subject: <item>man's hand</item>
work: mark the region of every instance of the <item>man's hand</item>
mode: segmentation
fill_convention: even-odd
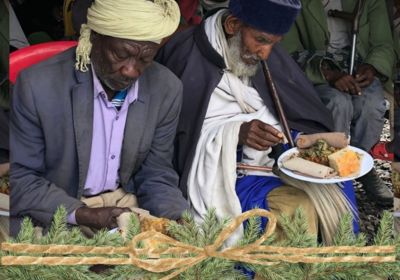
[[[352,76],[345,73],[334,70],[324,70],[323,73],[328,83],[340,91],[348,93],[354,95],[360,95],[361,93],[361,88],[356,79]]]
[[[352,95],[361,95],[361,87],[353,76],[349,75],[345,75],[343,76],[334,82],[334,87],[340,91],[348,93]]]
[[[266,124],[259,120],[252,120],[252,121],[241,124],[239,135],[239,144],[246,145],[257,150],[266,150],[270,147],[275,145],[279,143],[283,143],[284,138],[284,134],[270,125]]]
[[[373,81],[377,73],[377,72],[373,66],[369,64],[362,64],[358,67],[356,75],[356,81],[362,89],[363,88],[369,86]]]
[[[109,207],[91,208],[84,206],[76,210],[75,215],[76,221],[78,225],[82,225],[98,229],[106,228],[111,229],[118,227],[117,221],[117,217],[124,212],[128,212],[132,211],[128,208],[113,207]]]

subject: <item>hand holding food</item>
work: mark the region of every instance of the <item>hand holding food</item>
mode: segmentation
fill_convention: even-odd
[[[269,149],[270,147],[275,145],[279,143],[284,143],[285,139],[283,133],[272,126],[256,119],[249,122],[246,122],[241,125],[239,135],[239,144],[246,145],[250,147],[260,151]]]

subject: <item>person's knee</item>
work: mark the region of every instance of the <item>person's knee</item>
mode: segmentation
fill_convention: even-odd
[[[354,109],[351,107],[353,107],[350,96],[348,94],[340,92],[336,93],[338,94],[332,95],[329,99],[328,107],[329,106],[334,108],[338,111],[346,112],[350,112]]]
[[[349,94],[345,93],[339,91],[334,88],[330,87],[331,88],[326,88],[322,89],[319,91],[321,99],[327,108],[336,114],[340,114],[347,115],[351,116],[353,111],[353,106],[352,102],[351,97]]]
[[[267,196],[267,201],[270,209],[274,214],[279,216],[283,214],[292,217],[295,213],[297,209],[301,209],[305,216],[307,221],[310,234],[317,234],[318,230],[318,218],[316,210],[311,200],[307,194],[303,191],[297,188],[290,186],[282,186],[275,189]]]
[[[313,204],[309,196],[303,191],[299,189],[295,188],[293,188],[293,193],[295,200],[293,206],[294,209],[300,208],[307,212],[308,213],[312,212],[313,214],[315,211],[315,209]]]
[[[378,96],[370,95],[365,97],[363,101],[364,102],[359,102],[354,104],[356,105],[354,106],[361,116],[364,116],[369,119],[382,119],[387,109],[386,105],[385,100],[382,96]]]
[[[384,95],[384,91],[379,81],[375,80],[371,85],[364,89],[363,89],[361,97],[356,97],[353,101],[354,107],[358,110],[363,114],[367,114],[373,116],[377,115],[378,117],[382,117],[386,110],[386,104]]]
[[[270,192],[270,194],[267,197],[268,204],[271,209],[280,210],[280,212],[290,215],[295,213],[296,209],[301,208],[306,211],[309,210],[314,211],[314,207],[312,202],[307,194],[303,191],[294,187],[288,186],[282,186]]]

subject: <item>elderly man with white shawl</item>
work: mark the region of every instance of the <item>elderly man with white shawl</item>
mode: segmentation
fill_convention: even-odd
[[[316,185],[292,179],[279,174],[252,171],[237,173],[237,162],[258,166],[274,167],[276,159],[276,153],[285,141],[280,123],[260,67],[260,61],[267,60],[291,128],[293,132],[313,133],[332,130],[332,118],[299,68],[277,44],[293,23],[301,7],[299,0],[230,0],[229,9],[221,9],[205,19],[201,25],[177,35],[159,52],[157,59],[168,67],[182,80],[184,87],[183,106],[177,133],[175,159],[176,167],[181,176],[181,189],[188,197],[191,207],[200,221],[210,208],[215,208],[219,216],[235,217],[243,211],[256,207],[268,209],[278,215],[282,213],[292,215],[297,207],[302,207],[306,215],[310,233],[315,234],[320,230],[324,241],[330,244],[340,217],[345,213],[354,212],[354,193],[351,183],[342,188],[337,185]],[[241,232],[237,232],[234,240],[240,237]]]
[[[96,0],[89,9],[87,25],[83,25],[78,46],[23,71],[19,76],[14,89],[11,119],[11,227],[13,236],[17,233],[19,224],[24,216],[30,216],[35,224],[42,227],[50,226],[54,212],[62,204],[68,212],[68,223],[82,226],[88,235],[101,228],[113,228],[117,226],[117,218],[120,214],[131,210],[142,213],[138,206],[154,215],[178,220],[189,205],[178,188],[178,176],[172,167],[173,143],[181,105],[182,84],[167,68],[152,61],[162,39],[172,34],[178,26],[180,17],[179,8],[174,0]]]

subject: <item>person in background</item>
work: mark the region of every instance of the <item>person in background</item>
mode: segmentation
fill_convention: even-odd
[[[189,206],[178,187],[178,176],[172,166],[173,143],[181,105],[182,84],[167,68],[153,61],[161,40],[176,31],[180,17],[179,8],[174,0],[149,1],[145,0],[97,0],[88,10],[87,24],[82,27],[78,46],[24,70],[18,76],[12,97],[10,128],[11,158],[10,182],[11,186],[11,235],[17,235],[22,217],[30,216],[36,226],[49,228],[54,212],[62,204],[68,212],[67,223],[89,229],[88,235],[98,229],[116,227],[116,219],[120,214],[141,207],[153,215],[177,220]]]
[[[389,161],[394,161],[395,153],[400,154],[400,136],[398,136],[400,132],[400,113],[398,112],[398,108],[400,101],[400,0],[387,0],[386,2],[391,23],[392,23],[393,40],[397,59],[396,60],[397,62],[395,66],[394,77],[394,98],[392,102],[394,102],[394,109],[393,124],[393,128],[390,132],[394,133],[391,138],[393,140],[386,142],[380,141],[373,146],[370,152],[372,156],[376,159],[384,160]]]
[[[229,0],[194,0],[196,1],[190,0],[177,0],[178,4],[179,4],[183,20],[188,25],[199,24],[202,20],[205,14],[209,11],[219,8],[228,7],[229,3]]]
[[[301,0],[303,8],[293,27],[284,37],[282,44],[302,68],[306,75],[312,82],[321,99],[334,116],[335,131],[344,132],[351,137],[351,144],[368,152],[379,141],[383,126],[386,108],[384,97],[384,88],[392,92],[392,76],[395,56],[391,31],[385,2],[378,0],[365,0],[361,12],[356,48],[357,52],[354,75],[348,72],[352,40],[351,33],[351,21],[329,15],[331,10],[352,12],[358,1],[323,0],[319,1],[307,0]],[[393,202],[393,194],[374,170],[358,179],[362,184],[368,197],[379,204],[389,207]]]

